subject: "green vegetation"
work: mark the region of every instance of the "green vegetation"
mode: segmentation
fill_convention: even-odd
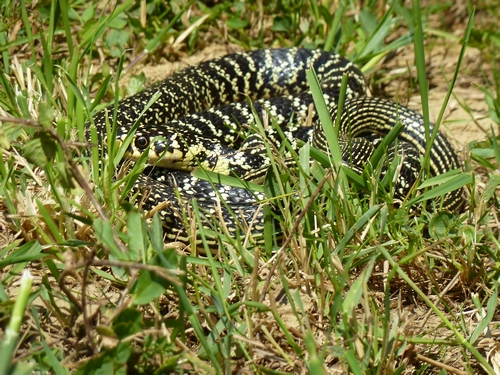
[[[0,123],[0,342],[0,367],[10,374],[49,373],[226,373],[242,371],[266,374],[299,373],[462,373],[492,373],[500,367],[495,340],[499,330],[497,301],[500,255],[498,215],[500,94],[499,10],[494,1],[484,0],[475,8],[468,2],[443,2],[433,5],[369,2],[325,1],[204,1],[126,1],[116,6],[105,1],[3,2],[0,6]],[[145,161],[114,174],[124,149],[111,141],[105,163],[95,144],[90,155],[85,152],[85,123],[101,108],[150,84],[150,67],[198,56],[198,61],[223,52],[281,46],[300,46],[340,52],[361,66],[373,94],[395,98],[405,105],[420,97],[423,116],[453,136],[477,126],[475,135],[464,139],[464,172],[420,183],[422,191],[436,184],[440,190],[430,190],[395,207],[389,183],[378,181],[380,154],[361,177],[328,166],[338,164],[338,155],[324,155],[305,144],[296,156],[298,169],[293,173],[276,157],[261,189],[275,208],[263,207],[267,224],[279,226],[282,237],[266,228],[264,245],[244,236],[228,238],[222,225],[213,230],[221,245],[217,254],[198,255],[198,248],[165,243],[158,215],[145,216],[126,199]],[[434,209],[435,200],[428,200],[418,215],[413,214],[414,203],[466,183],[469,208],[458,214]],[[199,220],[198,208],[195,204],[185,221]],[[20,281],[27,268],[34,279],[29,296],[30,277]],[[461,117],[450,118],[448,101],[455,112],[460,109]],[[337,143],[333,131],[327,143]]]

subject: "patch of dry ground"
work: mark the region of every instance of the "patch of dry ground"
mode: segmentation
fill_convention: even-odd
[[[488,109],[485,99],[485,94],[478,88],[485,85],[483,73],[488,71],[488,65],[483,59],[479,50],[473,47],[467,47],[461,67],[452,95],[444,113],[442,130],[453,140],[458,148],[465,148],[469,142],[485,138],[485,129],[490,129],[492,122],[488,117]],[[458,38],[450,43],[446,40],[436,40],[431,47],[427,48],[426,63],[427,76],[429,83],[429,103],[430,119],[433,123],[437,120],[458,62],[461,48],[460,40]],[[397,56],[381,67],[386,77],[394,77],[385,88],[385,94],[394,98],[398,98],[404,104],[417,111],[421,111],[421,98],[417,88],[410,86],[413,82],[415,86],[417,72],[414,63],[414,53],[413,46],[409,46],[398,52]],[[463,30],[456,33],[462,34]]]

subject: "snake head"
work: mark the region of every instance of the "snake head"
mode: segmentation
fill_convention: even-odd
[[[183,169],[187,168],[184,164],[191,162],[186,156],[186,151],[182,143],[178,142],[178,137],[176,133],[167,129],[163,129],[155,127],[144,129],[140,129],[134,136],[129,146],[125,155],[132,160],[137,160],[147,152],[147,163],[156,165],[164,168]]]

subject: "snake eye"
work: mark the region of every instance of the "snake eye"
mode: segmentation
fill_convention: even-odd
[[[140,149],[145,149],[149,144],[149,139],[143,136],[140,136],[135,139],[135,146]]]

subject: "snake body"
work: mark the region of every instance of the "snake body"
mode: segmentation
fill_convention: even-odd
[[[259,50],[228,55],[188,67],[143,91],[119,102],[116,121],[118,143],[125,142],[133,126],[137,128],[125,156],[136,160],[147,151],[149,163],[156,167],[148,167],[136,182],[136,191],[143,195],[145,185],[150,193],[143,198],[144,209],[151,209],[163,202],[160,212],[168,238],[188,242],[194,239],[189,236],[184,213],[189,210],[194,198],[206,216],[218,218],[231,233],[241,229],[258,236],[262,231],[262,213],[257,202],[264,200],[264,195],[244,189],[217,184],[195,178],[189,171],[199,167],[251,181],[262,177],[270,163],[265,143],[279,149],[284,139],[295,149],[299,148],[297,140],[308,142],[323,150],[327,149],[322,129],[318,122],[306,76],[306,69],[312,67],[316,71],[331,117],[336,118],[338,96],[343,75],[348,75],[345,105],[342,112],[339,136],[344,164],[359,171],[369,159],[373,150],[373,139],[387,134],[399,120],[405,127],[399,138],[407,159],[396,187],[401,195],[406,194],[415,182],[421,169],[419,160],[426,148],[425,128],[422,116],[411,110],[388,100],[364,96],[365,86],[363,75],[354,64],[339,55],[317,50],[285,48]],[[430,169],[431,175],[438,175],[460,167],[456,153],[439,131],[431,149]],[[106,121],[115,109],[111,106],[96,115],[93,120],[104,146],[106,136]],[[269,115],[273,124],[279,128],[267,127],[264,134],[249,131],[255,124],[255,116]],[[462,203],[462,190],[457,190],[445,196],[444,207],[457,209]],[[158,100],[150,102],[156,94]]]

